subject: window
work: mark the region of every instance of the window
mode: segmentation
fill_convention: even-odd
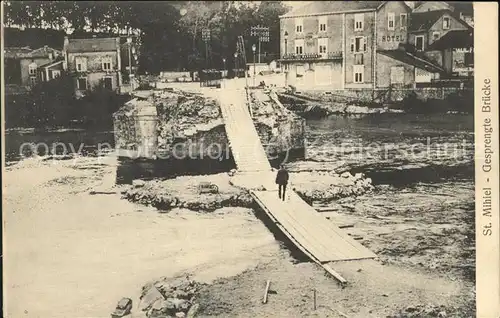
[[[415,37],[415,47],[418,49],[416,50],[423,51],[424,49],[424,36],[420,35]]]
[[[357,31],[361,31],[363,30],[364,20],[364,14],[362,13],[358,14],[355,14],[355,21],[354,30]]]
[[[75,58],[76,68],[78,72],[83,72],[87,71],[87,62],[86,58],[82,57],[77,57]]]
[[[473,53],[471,52],[466,52],[468,53],[464,53],[464,62],[465,66],[470,66],[474,64]]]
[[[433,40],[435,40],[439,39],[440,35],[440,33],[438,32],[433,32]]]
[[[58,70],[52,70],[52,79],[54,79],[60,77],[60,71]]]
[[[353,65],[353,73],[354,83],[363,83],[364,81],[364,65]]]
[[[87,79],[85,78],[78,78],[77,83],[77,88],[80,90],[86,90],[87,88]]]
[[[445,30],[450,28],[450,18],[448,17],[443,17],[443,29],[445,29]]]
[[[36,75],[37,68],[37,64],[33,62],[34,63],[29,64],[28,69],[29,67],[29,74],[32,75]]]
[[[402,29],[406,29],[407,27],[407,14],[405,13],[401,14],[400,15],[400,28]]]
[[[395,28],[395,14],[393,12],[389,12],[388,15],[388,30],[394,30]]]
[[[30,76],[30,83],[32,86],[36,85],[37,81],[37,77],[35,76]]]
[[[357,53],[354,55],[355,59],[354,64],[357,65],[364,65],[364,54],[362,53]]]
[[[303,31],[303,23],[302,19],[296,19],[295,23],[296,33],[302,33]]]
[[[113,86],[112,84],[113,82],[111,77],[104,77],[103,79],[103,83],[105,88],[111,90]]]
[[[318,41],[318,53],[321,54],[326,54],[327,52],[327,50],[328,38],[319,38]]]
[[[297,54],[301,54],[305,53],[303,52],[304,48],[303,50],[304,44],[304,40],[298,39],[300,40],[295,40],[295,53]]]
[[[321,32],[325,32],[327,29],[327,17],[320,17],[319,20],[319,31]]]
[[[102,59],[102,69],[105,71],[111,71],[112,69],[112,59],[109,57],[107,57]]]
[[[367,49],[367,44],[366,37],[356,37],[351,39],[351,52],[365,52]]]

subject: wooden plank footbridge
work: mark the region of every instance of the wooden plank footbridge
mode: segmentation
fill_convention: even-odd
[[[276,186],[273,181],[275,177],[251,117],[247,103],[247,93],[245,89],[219,89],[207,92],[219,101],[227,136],[239,175],[246,179],[246,183],[254,199],[277,226],[305,255],[321,266],[341,283],[345,284],[346,280],[330,266],[330,262],[376,258],[374,253],[352,238],[300,198],[295,192],[290,190],[289,198],[283,201],[278,198]]]

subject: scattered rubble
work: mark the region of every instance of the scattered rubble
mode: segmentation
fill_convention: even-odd
[[[427,304],[429,305],[423,305],[411,306],[406,308],[397,314],[392,316],[387,316],[387,318],[402,318],[425,317],[433,318],[460,317],[471,317],[475,316],[474,309],[473,303],[468,312],[463,312],[464,308],[459,308],[449,307],[442,305],[439,306]]]
[[[140,299],[140,310],[146,313],[147,318],[186,317],[194,317],[200,305],[196,303],[196,295],[202,284],[192,281],[187,277],[185,278],[169,279],[163,278],[155,282],[149,283],[143,287]]]

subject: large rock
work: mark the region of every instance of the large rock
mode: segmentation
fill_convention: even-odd
[[[164,300],[164,297],[154,285],[150,285],[149,287],[148,285],[143,289],[143,293],[140,299],[139,308],[140,310],[145,311],[149,310],[156,302],[160,300]]]

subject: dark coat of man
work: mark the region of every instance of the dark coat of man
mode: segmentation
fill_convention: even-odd
[[[278,172],[277,173],[276,180],[276,184],[282,185],[286,185],[288,183],[289,177],[288,171],[282,166]]]

